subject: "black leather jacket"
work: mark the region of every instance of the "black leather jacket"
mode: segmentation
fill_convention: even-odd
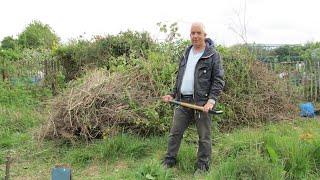
[[[193,97],[197,105],[203,106],[209,99],[213,99],[217,101],[220,94],[225,84],[223,76],[224,76],[224,71],[221,58],[219,53],[215,50],[213,41],[208,38],[205,39],[206,47],[203,54],[196,64],[194,78],[194,90]],[[175,85],[170,95],[178,100],[182,99],[181,98],[181,86],[187,63],[189,53],[193,45],[188,46],[180,60],[178,73],[176,77]]]

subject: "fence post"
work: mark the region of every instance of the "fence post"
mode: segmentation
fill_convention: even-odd
[[[303,67],[302,76],[302,89],[303,93],[302,91],[303,95],[304,100],[305,98],[305,73],[306,75],[305,70],[306,65],[307,67],[307,62],[308,62],[306,59],[305,64]]]
[[[320,61],[317,61],[317,76],[318,74],[317,78],[318,78],[316,83],[318,84],[318,93],[320,90],[320,83],[319,85],[320,81],[320,64],[319,66]],[[316,100],[318,100],[318,96],[317,95]]]
[[[6,165],[5,180],[9,180],[10,172],[10,168],[11,158],[9,154],[7,157]]]
[[[313,77],[312,64],[312,60],[310,60],[310,99],[312,102],[313,98]]]
[[[290,98],[292,95],[291,80],[291,63],[287,63],[288,71],[288,77],[287,86],[289,93]]]
[[[317,62],[316,61],[312,62],[314,63],[314,83],[315,87],[314,92],[315,90],[314,95],[314,100],[316,101],[318,95],[316,94],[318,94],[318,90],[316,89],[318,89],[317,76],[317,70],[318,72],[317,66]]]

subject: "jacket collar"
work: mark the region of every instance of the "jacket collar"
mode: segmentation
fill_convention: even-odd
[[[210,38],[207,38],[205,39],[206,45],[203,55],[202,54],[201,58],[206,58],[211,56],[214,55],[215,51],[216,52],[215,48],[214,43]],[[190,51],[193,46],[192,44],[190,45],[185,49],[184,53],[184,57],[188,57]]]

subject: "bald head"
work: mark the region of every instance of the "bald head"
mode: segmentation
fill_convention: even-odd
[[[206,33],[205,27],[203,23],[199,22],[196,22],[192,23],[191,27],[191,31],[193,27],[197,27],[200,28],[203,33]]]

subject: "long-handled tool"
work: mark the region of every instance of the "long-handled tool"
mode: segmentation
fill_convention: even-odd
[[[177,100],[170,100],[169,102],[172,104],[179,105],[190,108],[201,111],[205,112],[204,111],[204,107],[188,103],[176,101]],[[213,114],[221,114],[224,112],[221,110],[209,110],[208,113]],[[146,99],[158,100],[162,99],[162,97],[149,97]]]
[[[190,108],[197,110],[204,111],[204,107],[188,103],[176,101],[177,100],[173,100],[169,101],[169,102],[176,105],[179,105]],[[220,110],[209,110],[208,113],[213,114],[221,114],[224,112]]]

